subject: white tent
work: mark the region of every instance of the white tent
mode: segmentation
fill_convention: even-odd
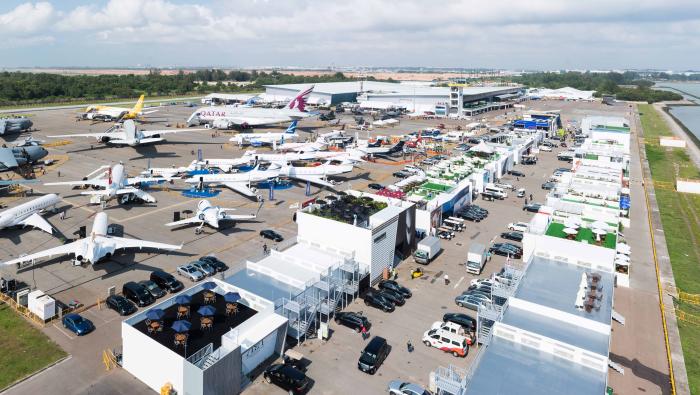
[[[470,148],[469,151],[475,152],[479,152],[483,153],[490,154],[494,153],[494,148],[488,145],[484,142],[483,141],[478,144],[477,145]]]

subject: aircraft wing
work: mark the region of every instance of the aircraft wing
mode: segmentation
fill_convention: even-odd
[[[257,216],[252,214],[244,215],[235,215],[225,214],[225,213],[220,216],[222,217],[218,219],[221,220],[231,220],[235,221],[244,220],[249,220],[256,219]]]
[[[306,181],[313,183],[313,184],[325,186],[333,188],[335,186],[322,178],[324,177],[320,175],[293,175],[295,176],[291,176],[291,177],[299,180]]]
[[[164,176],[158,177],[154,177],[148,176],[150,177],[131,177],[127,178],[127,185],[131,185],[139,183],[149,183],[167,181],[171,181],[169,180],[176,178],[174,177]],[[169,170],[173,170],[177,173],[177,169],[167,169]]]
[[[108,239],[114,243],[116,249],[133,248],[148,248],[170,250],[179,250],[182,248],[182,244],[180,245],[174,245],[162,243],[127,238],[108,236],[101,236]]]
[[[196,216],[193,216],[193,217],[177,221],[171,222],[164,225],[169,227],[178,226],[190,224],[198,224],[204,222]]]
[[[236,125],[241,125],[246,124],[250,126],[258,126],[263,125],[280,123],[289,121],[289,117],[269,118],[245,116],[239,117],[227,117],[223,118],[223,119]]]
[[[60,138],[81,137],[92,137],[96,138],[107,137],[113,138],[114,137],[118,137],[123,138],[125,134],[118,132],[112,132],[108,133],[92,133],[76,134],[54,135],[49,135],[46,137],[55,138]]]
[[[0,164],[1,164],[8,168],[13,168],[18,166],[17,160],[16,159],[11,148],[0,148]]]
[[[56,185],[88,185],[106,188],[109,184],[109,180],[105,178],[106,179],[95,179],[76,181],[56,182],[48,183],[43,184],[49,186]]]
[[[153,196],[142,190],[137,188],[130,187],[126,188],[120,189],[115,192],[119,195],[132,193],[132,194],[146,202],[153,203],[157,202],[156,201],[156,200]]]
[[[181,129],[175,129],[153,130],[142,130],[141,132],[144,137],[150,137],[156,135],[169,134],[185,132],[211,130],[204,128],[185,128]]]
[[[230,189],[237,192],[249,197],[255,197],[257,196],[255,192],[247,186],[248,182],[226,182],[222,184],[224,185]]]
[[[43,217],[36,213],[35,213],[19,223],[25,226],[30,226],[38,228],[50,234],[53,232],[53,228]]]
[[[49,257],[49,258],[58,255],[75,254],[82,249],[82,246],[86,239],[81,239],[76,241],[56,247],[52,248],[36,253],[23,256],[19,258],[3,262],[4,265],[10,265],[33,261],[40,258]]]

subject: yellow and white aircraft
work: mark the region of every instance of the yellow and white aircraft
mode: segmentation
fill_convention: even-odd
[[[145,95],[141,95],[134,107],[130,108],[117,107],[102,105],[91,105],[87,107],[85,111],[81,116],[82,119],[110,122],[113,121],[119,121],[127,119],[136,119],[142,115],[150,114],[158,110],[153,110],[144,112],[143,109]]]

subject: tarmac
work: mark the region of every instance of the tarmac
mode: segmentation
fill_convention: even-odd
[[[480,200],[475,202],[490,211],[490,217],[479,223],[467,222],[467,229],[452,240],[443,242],[444,252],[425,269],[426,276],[410,281],[408,274],[415,265],[410,258],[399,266],[399,281],[413,289],[414,296],[394,313],[386,314],[356,301],[345,310],[365,312],[373,323],[371,335],[385,335],[394,349],[376,375],[370,376],[356,370],[356,361],[364,343],[361,336],[344,327],[331,326],[330,341],[309,340],[296,348],[312,361],[308,373],[315,383],[311,393],[384,393],[390,379],[403,378],[427,386],[429,373],[439,366],[455,365],[467,369],[474,360],[475,348],[462,360],[419,343],[423,333],[448,310],[476,314],[456,307],[453,299],[467,287],[473,276],[466,273],[463,265],[469,245],[476,241],[486,245],[495,240],[509,222],[529,219],[532,214],[521,210],[523,200],[510,196],[504,201],[487,202]],[[109,287],[114,286],[119,290],[124,282],[144,280],[156,268],[171,272],[178,266],[206,254],[214,254],[229,265],[229,274],[244,266],[246,259],[256,260],[261,254],[263,243],[275,244],[258,236],[260,229],[274,229],[290,240],[297,234],[292,218],[294,205],[328,192],[313,186],[311,196],[305,196],[303,184],[287,190],[275,191],[274,201],[267,196],[259,221],[217,231],[209,228],[197,236],[192,228],[170,229],[162,226],[173,219],[173,212],[195,208],[197,200],[183,197],[180,193],[184,186],[153,187],[157,203],[152,205],[110,206],[105,209],[113,223],[123,226],[126,236],[185,245],[182,251],[169,253],[143,252],[120,254],[105,262],[86,267],[75,266],[60,257],[18,272],[13,266],[0,268],[3,277],[16,277],[64,302],[77,300],[89,306],[106,296]],[[626,368],[625,376],[610,369],[609,382],[617,393],[668,393],[668,372],[656,283],[638,156],[635,150],[632,163],[632,228],[624,232],[632,248],[631,288],[616,288],[615,310],[626,317],[626,325],[613,324],[611,359]],[[48,324],[43,331],[72,355],[69,359],[8,390],[8,394],[40,393],[49,388],[58,393],[117,393],[150,394],[154,392],[120,368],[106,371],[102,361],[102,350],[120,348],[120,319],[114,312],[93,307],[83,313],[97,325],[97,331],[77,339],[58,325]],[[228,144],[229,132],[202,131],[173,135],[163,144],[145,148],[103,148],[93,140],[70,138],[70,143],[50,148],[50,155],[69,159],[41,176],[43,182],[78,180],[99,166],[123,161],[130,175],[135,175],[147,167],[187,166],[195,157],[191,152],[201,148],[205,158],[239,157],[244,150]],[[64,187],[34,186],[34,193],[59,192],[69,210],[66,219],[60,221],[58,213],[44,216],[68,238],[82,225],[89,226],[99,207],[87,205],[87,197]],[[0,261],[58,245],[59,239],[37,230],[0,230]],[[71,110],[40,111],[34,110],[33,121],[40,130],[31,134],[36,138],[51,141],[46,135],[105,130],[109,125],[76,122]],[[535,202],[542,202],[546,192],[539,187],[557,168],[567,164],[556,160],[556,151],[542,152],[537,166],[517,166],[528,175],[519,180],[507,176],[503,180],[534,193]],[[563,121],[580,119],[585,115],[630,115],[626,105],[606,106],[596,103],[538,101],[526,104],[535,110],[561,109]],[[400,169],[401,165],[368,162],[344,177],[337,178],[345,183],[340,187],[364,190],[371,181],[385,184],[395,181],[391,174]],[[453,126],[457,121],[402,119],[400,126],[372,131],[373,136],[404,133],[443,123]],[[259,204],[224,188],[212,203],[238,208],[237,215],[255,210]],[[173,124],[184,121],[194,109],[181,106],[168,106],[155,113]],[[318,121],[305,120],[300,124],[301,134],[308,137],[334,129]],[[250,394],[283,393],[258,379],[244,391]],[[494,256],[480,277],[486,277],[500,269],[506,258]],[[504,121],[503,111],[483,115],[493,124]],[[410,339],[416,348],[409,354],[404,344]],[[14,204],[18,197],[4,197],[0,202]],[[446,286],[441,279],[447,273],[452,282]],[[260,130],[282,131],[285,126]],[[163,125],[146,125],[150,130]],[[350,123],[351,117],[344,117],[343,122]],[[358,132],[365,139],[368,132]]]

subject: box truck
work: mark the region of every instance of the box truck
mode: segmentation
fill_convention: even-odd
[[[470,247],[467,256],[466,269],[468,273],[479,275],[482,271],[486,262],[487,258],[487,252],[485,246],[481,244],[477,243],[473,243]]]
[[[417,263],[427,265],[438,255],[441,250],[440,241],[438,237],[432,236],[428,236],[422,240],[417,244],[417,248],[414,254],[414,261]]]

